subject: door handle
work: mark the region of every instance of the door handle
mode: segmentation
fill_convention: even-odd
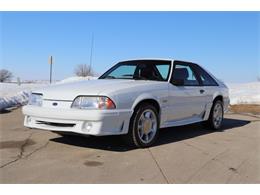
[[[202,94],[206,91],[202,89],[200,91],[201,95]]]

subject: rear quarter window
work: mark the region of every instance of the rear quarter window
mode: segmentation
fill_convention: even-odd
[[[200,66],[196,65],[195,67],[195,71],[196,71],[202,83],[202,85],[207,86],[218,86],[217,82],[202,68]]]

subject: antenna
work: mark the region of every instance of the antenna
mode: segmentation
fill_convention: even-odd
[[[51,85],[52,82],[52,72],[53,60],[53,56],[49,56],[49,60],[50,70],[50,78],[49,81]]]
[[[91,68],[92,64],[92,59],[93,53],[94,39],[94,35],[92,32],[91,45],[90,58],[90,64],[89,64]]]

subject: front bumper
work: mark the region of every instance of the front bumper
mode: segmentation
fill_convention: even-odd
[[[132,112],[129,110],[85,110],[73,109],[49,108],[33,106],[28,105],[23,107],[22,111],[25,116],[24,122],[24,126],[31,128],[43,129],[44,130],[56,131],[71,132],[88,135],[94,135],[98,136],[105,135],[111,135],[126,134],[128,131],[129,123]]]

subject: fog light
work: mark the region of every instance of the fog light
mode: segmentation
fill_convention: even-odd
[[[90,131],[93,126],[94,125],[90,122],[85,122],[83,126],[83,130]]]

